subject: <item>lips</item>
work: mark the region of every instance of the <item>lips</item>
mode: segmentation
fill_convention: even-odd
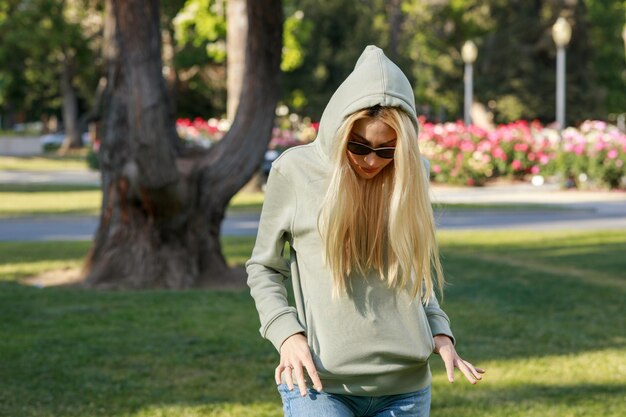
[[[360,167],[363,171],[369,174],[374,173],[378,171],[378,168],[374,168],[370,169],[362,167]]]

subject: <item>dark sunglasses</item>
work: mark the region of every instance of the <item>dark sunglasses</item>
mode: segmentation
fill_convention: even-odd
[[[347,145],[348,151],[356,155],[360,155],[361,156],[370,154],[371,152],[375,152],[378,157],[385,159],[394,159],[395,147],[383,147],[374,149],[364,144],[357,142],[349,141]]]

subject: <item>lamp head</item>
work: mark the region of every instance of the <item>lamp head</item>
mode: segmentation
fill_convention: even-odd
[[[552,36],[555,43],[558,47],[563,47],[567,46],[570,41],[571,37],[571,26],[564,17],[559,17],[552,27]]]
[[[465,42],[462,48],[461,53],[463,61],[467,64],[471,64],[474,63],[477,57],[477,53],[478,53],[476,45],[470,40]]]

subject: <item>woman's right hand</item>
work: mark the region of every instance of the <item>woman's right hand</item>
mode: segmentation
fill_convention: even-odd
[[[304,370],[305,368],[316,390],[321,391],[322,385],[313,362],[307,340],[303,333],[298,333],[291,336],[284,341],[280,348],[280,363],[275,372],[275,380],[277,385],[281,383],[281,375],[286,369],[285,376],[286,383],[291,391],[294,387],[292,373],[293,368],[299,389],[302,396],[306,396],[306,386],[304,378]]]

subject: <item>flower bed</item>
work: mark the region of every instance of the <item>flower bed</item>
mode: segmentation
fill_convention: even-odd
[[[421,152],[431,163],[431,181],[460,185],[480,186],[494,179],[528,180],[533,175],[561,182],[566,187],[595,188],[626,188],[626,134],[602,121],[586,121],[576,128],[571,127],[559,132],[536,121],[520,121],[498,126],[491,132],[472,125],[466,127],[462,122],[435,124],[420,120],[420,134],[419,139]],[[294,114],[277,117],[268,148],[280,152],[288,148],[312,141],[317,134],[318,124]],[[204,120],[198,118],[194,120],[182,119],[177,120],[177,130],[182,140],[195,142],[207,147],[221,139],[230,126],[226,121],[214,119]]]
[[[421,151],[431,164],[431,179],[436,182],[469,185],[479,185],[496,178],[505,178],[522,180],[534,175],[553,178],[569,187],[599,188],[603,187],[614,188],[625,187],[626,166],[626,135],[613,126],[597,121],[586,121],[578,128],[571,127],[564,130],[561,137],[557,131],[543,126],[537,121],[530,122],[522,121],[498,126],[494,131],[487,131],[475,126],[465,126],[462,122],[437,124],[421,121],[420,142]]]

